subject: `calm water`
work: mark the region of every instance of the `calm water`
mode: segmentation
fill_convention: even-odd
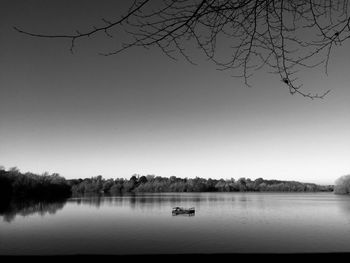
[[[0,254],[73,254],[77,253],[114,254],[185,253],[286,252],[350,252],[350,196],[338,196],[331,193],[199,193],[172,194],[148,194],[132,196],[72,198],[64,202],[49,203],[15,206],[0,215]],[[173,206],[196,207],[195,216],[172,216],[171,210]]]

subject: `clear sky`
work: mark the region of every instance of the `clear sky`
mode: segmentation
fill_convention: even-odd
[[[199,59],[199,65],[195,66],[183,60],[172,61],[158,50],[132,49],[117,56],[105,57],[96,54],[101,51],[109,51],[115,44],[115,39],[96,38],[78,41],[75,54],[69,53],[69,42],[62,40],[39,39],[27,37],[14,31],[12,27],[17,26],[33,31],[47,33],[82,28],[100,23],[102,18],[113,18],[116,10],[121,11],[110,1],[84,1],[2,0],[0,16],[0,164],[8,168],[16,166],[22,171],[58,173],[67,178],[83,178],[102,174],[105,178],[120,177],[129,178],[133,173],[165,176],[219,178],[237,178],[241,177],[292,180],[332,185],[339,176],[350,173],[350,84],[349,43],[335,50],[329,64],[328,77],[322,68],[301,72],[300,76],[306,89],[320,92],[333,89],[324,100],[312,100],[289,94],[278,77],[262,71],[257,73],[251,80],[252,87],[246,87],[242,80],[232,77],[230,72],[216,71],[214,65]]]

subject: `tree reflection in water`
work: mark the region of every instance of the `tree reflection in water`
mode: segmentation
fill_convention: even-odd
[[[201,196],[197,194],[160,193],[156,193],[148,194],[147,193],[137,194],[127,193],[129,194],[115,195],[85,195],[75,196],[67,200],[67,202],[76,204],[81,205],[86,205],[93,206],[97,208],[101,206],[128,207],[126,208],[146,210],[158,209],[165,204],[169,204],[169,209],[172,209],[172,207],[181,205],[190,207],[195,206],[199,207],[201,203],[210,201],[206,195]]]
[[[17,215],[23,216],[23,217],[31,215],[36,214],[43,216],[47,214],[55,214],[59,210],[63,209],[67,199],[61,199],[59,200],[48,200],[42,201],[44,200],[37,201],[33,200],[27,201],[29,200],[19,200],[7,202],[0,202],[0,216],[2,216],[4,221],[9,223],[13,221]]]

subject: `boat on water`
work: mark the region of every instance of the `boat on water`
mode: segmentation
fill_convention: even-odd
[[[194,207],[188,208],[178,207],[174,207],[172,210],[172,214],[175,215],[183,214],[194,215],[195,211],[195,208]]]

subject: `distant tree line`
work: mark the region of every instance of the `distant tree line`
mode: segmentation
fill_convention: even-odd
[[[14,199],[30,200],[55,199],[68,197],[72,195],[77,195],[90,193],[97,194],[103,193],[108,194],[139,193],[178,192],[246,192],[250,191],[259,192],[306,192],[333,191],[333,185],[319,185],[311,183],[304,183],[293,181],[267,180],[260,178],[253,180],[243,177],[236,180],[232,178],[227,180],[221,179],[206,179],[198,177],[194,178],[180,178],[173,176],[169,178],[151,175],[141,176],[136,174],[131,176],[130,179],[121,178],[113,179],[104,179],[101,175],[94,177],[82,179],[74,179],[68,180],[56,173],[52,174],[46,173],[40,175],[32,173],[22,173],[16,168],[12,168],[8,170],[0,167],[0,201],[2,202]]]
[[[171,192],[252,192],[306,192],[333,191],[333,185],[319,185],[311,183],[304,183],[293,181],[267,180],[260,178],[253,180],[243,177],[236,180],[232,178],[228,180],[220,179],[206,179],[198,177],[194,178],[180,178],[173,176],[169,178],[151,175],[143,176],[134,174],[129,180],[123,178],[113,179],[104,179],[100,176],[90,178],[69,180],[69,183],[72,187],[72,194],[99,193],[120,194],[125,193],[148,193]]]

